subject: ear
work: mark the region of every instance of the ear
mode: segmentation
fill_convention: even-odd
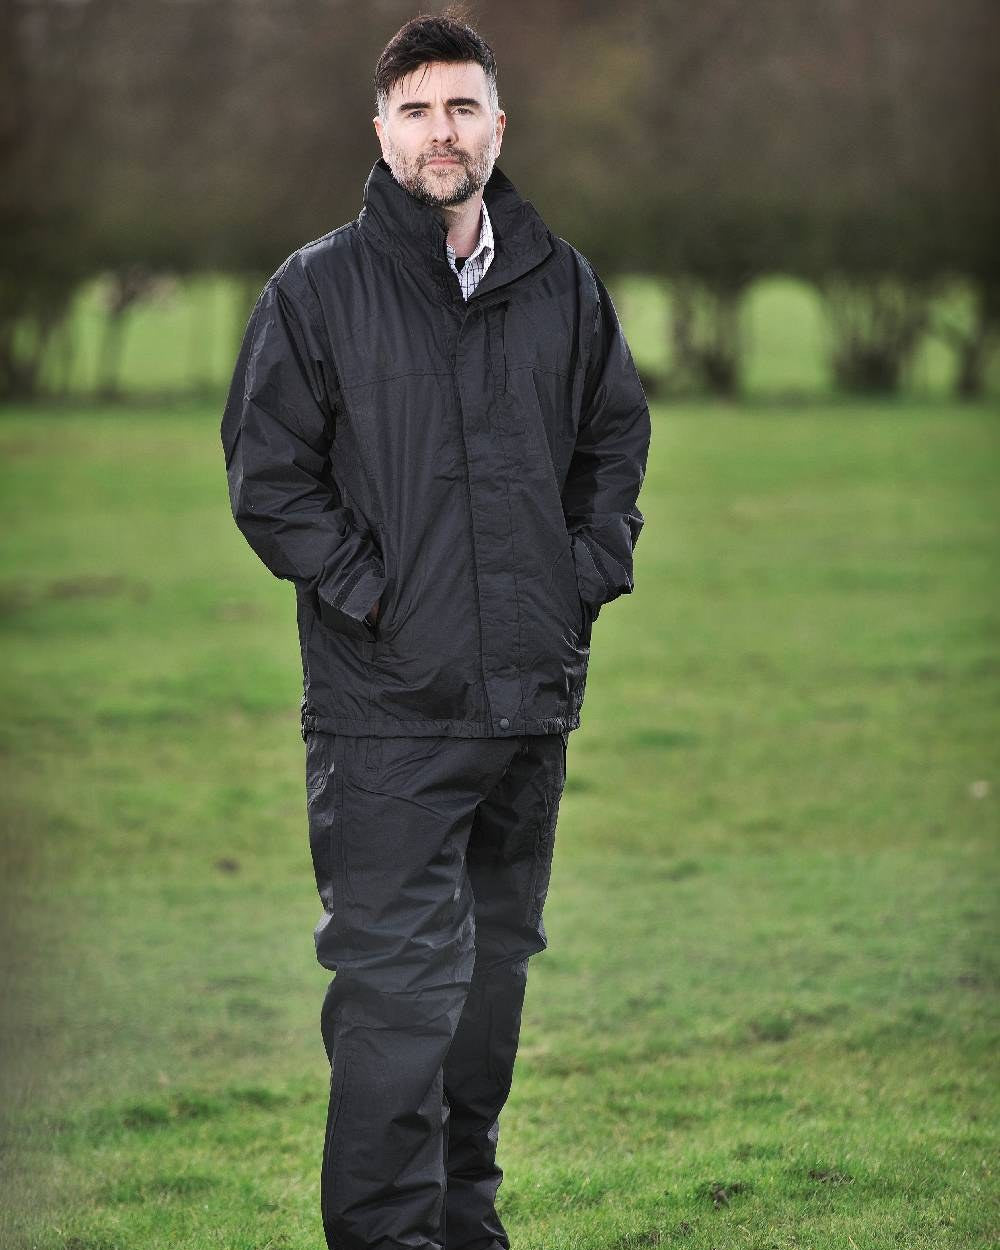
[[[385,157],[385,145],[382,122],[380,117],[376,115],[372,120],[380,146],[381,146],[383,157]]]

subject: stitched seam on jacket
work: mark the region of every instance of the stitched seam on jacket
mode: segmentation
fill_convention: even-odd
[[[523,363],[508,364],[507,370],[508,374],[515,372],[529,370],[552,375],[563,378],[572,378],[575,374],[575,370],[561,370],[533,362],[528,361]]]
[[[396,380],[407,377],[452,377],[452,370],[439,370],[413,369],[387,374],[379,374],[360,380],[347,382],[341,381],[341,390],[352,390],[372,386],[376,384]]]

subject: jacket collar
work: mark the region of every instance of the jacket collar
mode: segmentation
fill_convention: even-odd
[[[364,188],[364,203],[357,221],[358,228],[376,247],[437,282],[444,295],[461,306],[465,303],[456,277],[448,263],[446,252],[446,230],[433,207],[422,203],[396,181],[384,159],[380,157],[371,170]],[[518,278],[544,261],[555,248],[552,236],[534,206],[520,194],[496,164],[482,191],[495,238],[495,256],[471,299],[487,294]]]

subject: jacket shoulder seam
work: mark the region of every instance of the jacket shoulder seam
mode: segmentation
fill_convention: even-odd
[[[313,299],[317,298],[310,265],[313,256],[327,253],[330,249],[323,246],[332,243],[355,229],[356,223],[351,221],[315,239],[302,245],[289,254],[268,281],[268,285],[280,284],[287,274],[291,273],[300,279],[296,284],[290,277],[286,282],[286,286],[292,288],[290,292],[293,296],[300,292]],[[353,240],[345,240],[346,246],[350,247]]]
[[[596,272],[587,257],[568,241],[562,239],[558,240],[567,247],[575,258],[577,264],[589,280],[584,283],[593,308],[593,318],[591,333],[583,352],[582,361],[585,373],[589,370],[593,356],[593,347],[597,340],[601,313],[601,297]]]

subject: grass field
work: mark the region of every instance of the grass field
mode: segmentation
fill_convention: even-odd
[[[656,409],[634,594],[606,608],[596,624],[582,729],[573,734],[546,921],[551,946],[532,961],[514,1089],[500,1122],[501,1210],[516,1250],[793,1250],[986,1250],[1000,1239],[997,1174],[997,804],[1000,799],[998,533],[1000,420],[986,408],[912,402],[800,407],[675,406]],[[293,591],[259,564],[230,519],[215,407],[153,411],[11,411],[0,414],[4,499],[0,612],[5,648],[0,755],[3,787],[4,1163],[0,1244],[21,1250],[313,1250],[322,1245],[317,1183],[329,1073],[318,1027],[328,975],[315,961],[311,929],[320,913],[307,842]]]

